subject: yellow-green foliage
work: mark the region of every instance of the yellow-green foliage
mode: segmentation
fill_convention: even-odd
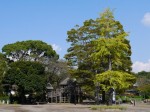
[[[115,71],[109,71],[111,70],[104,72],[101,74],[97,74],[95,79],[95,83],[98,82],[100,82],[101,87],[105,90],[107,91],[109,88],[113,88],[119,90],[126,89],[133,85],[134,81],[135,83],[135,78],[134,76],[130,74],[125,72]]]
[[[105,58],[107,61],[107,57],[110,56],[111,56],[111,61],[116,64],[118,65],[122,65],[123,64],[121,60],[122,60],[123,57],[128,57],[126,56],[127,52],[131,49],[129,49],[129,45],[125,43],[126,39],[126,38],[124,37],[128,35],[125,33],[124,34],[117,36],[114,38],[104,38],[106,37],[100,38],[98,39],[93,41],[93,45],[95,45],[95,53],[94,53],[90,56],[94,59],[93,60],[97,61],[96,60],[100,62],[104,61]]]
[[[139,92],[140,91],[142,92],[140,93],[150,94],[150,84],[144,84],[138,87]]]

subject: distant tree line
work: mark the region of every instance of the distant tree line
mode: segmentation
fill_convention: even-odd
[[[136,89],[139,91],[140,95],[142,95],[144,99],[147,98],[145,99],[149,98],[150,94],[150,72],[142,71],[143,72],[139,72],[136,74],[137,80],[137,82],[136,83],[138,88]]]

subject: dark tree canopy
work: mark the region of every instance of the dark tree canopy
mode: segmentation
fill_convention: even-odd
[[[4,55],[0,53],[0,82],[1,84],[1,80],[4,75],[6,72],[7,68],[7,64],[6,59]]]
[[[42,64],[38,63],[39,62],[22,61],[16,61],[18,62],[14,62],[10,64],[10,68],[9,69],[5,75],[4,79],[3,80],[3,84],[8,84],[12,85],[14,84],[18,86],[18,88],[19,94],[24,95],[24,94],[36,92],[38,94],[39,92],[39,94],[45,90],[46,76],[44,70],[45,69]]]
[[[0,54],[0,94],[2,94],[3,93],[2,82],[4,76],[7,71],[8,67],[7,65],[7,61],[5,57],[1,52]]]
[[[137,77],[141,78],[139,77],[143,78],[142,77],[147,79],[150,80],[150,72],[142,71],[140,72],[139,72],[135,75],[137,75]]]
[[[15,42],[17,43],[9,44],[6,45],[2,48],[2,52],[4,52],[10,60],[17,61],[17,60],[38,61],[42,58],[45,57],[47,59],[53,58],[58,59],[59,57],[54,50],[53,50],[51,45],[49,45],[46,43],[39,40],[26,40],[28,41]]]

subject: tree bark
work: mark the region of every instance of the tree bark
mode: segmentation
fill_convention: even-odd
[[[108,70],[112,70],[112,64],[111,59],[111,55],[109,55],[108,58],[108,65],[109,63],[108,67],[109,65]]]

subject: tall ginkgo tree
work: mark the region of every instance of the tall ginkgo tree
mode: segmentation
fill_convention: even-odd
[[[113,70],[112,66],[113,64],[118,65],[118,66],[124,64],[121,62],[121,58],[126,56],[126,51],[127,53],[129,49],[128,44],[124,43],[125,39],[124,36],[126,35],[120,35],[120,36],[113,38],[115,37],[109,38],[100,38],[97,40],[93,41],[93,42],[95,45],[95,53],[94,53],[90,56],[93,57],[93,60],[97,60],[97,64],[98,62],[100,63],[102,62],[107,63],[107,68],[105,72],[101,73],[96,75],[95,82],[100,82],[103,89],[104,90],[106,91],[110,89],[111,88],[118,89],[116,90],[126,89],[133,85],[135,79],[134,76],[124,71],[117,70],[119,71]]]
[[[70,43],[70,47],[68,48],[68,52],[65,56],[65,57],[68,62],[69,67],[70,66],[71,70],[70,74],[74,77],[76,77],[78,81],[82,84],[84,90],[88,90],[85,92],[92,92],[95,87],[93,82],[93,78],[94,80],[96,74],[98,74],[102,73],[107,70],[108,70],[108,59],[110,59],[109,62],[110,68],[114,70],[119,70],[124,71],[130,73],[131,71],[131,67],[132,63],[130,58],[131,54],[131,48],[129,42],[129,40],[123,38],[128,35],[124,30],[122,24],[114,18],[113,13],[110,9],[107,9],[103,12],[102,12],[100,16],[94,20],[95,19],[91,19],[84,21],[82,26],[76,25],[76,27],[68,31],[67,34],[68,36],[66,41]],[[123,45],[116,43],[121,40],[124,46],[120,49],[116,46],[115,50],[116,49],[117,49],[121,51],[109,52],[108,51],[111,51],[111,46],[117,45],[120,47]],[[125,53],[116,54],[116,52],[121,52],[123,48]],[[108,43],[107,44],[110,48],[106,49],[105,43]],[[101,58],[100,53],[102,53],[103,58]],[[112,41],[111,38],[115,38]],[[105,50],[108,50],[106,53]],[[112,54],[110,55],[107,54]]]
[[[100,21],[99,21],[102,26],[101,37],[96,40],[92,41],[93,47],[94,45],[93,49],[94,53],[91,54],[91,56],[94,62],[97,63],[102,63],[106,65],[105,71],[97,74],[94,81],[100,83],[100,84],[102,88],[105,92],[109,92],[112,88],[118,91],[124,90],[132,86],[135,81],[135,77],[131,74],[130,75],[129,69],[120,69],[118,68],[124,64],[123,58],[124,59],[126,60],[130,58],[131,52],[131,48],[129,42],[126,38],[129,35],[125,32],[119,33],[114,31],[115,27],[115,24],[114,19],[110,10],[108,10],[104,13],[103,13],[101,18]]]

